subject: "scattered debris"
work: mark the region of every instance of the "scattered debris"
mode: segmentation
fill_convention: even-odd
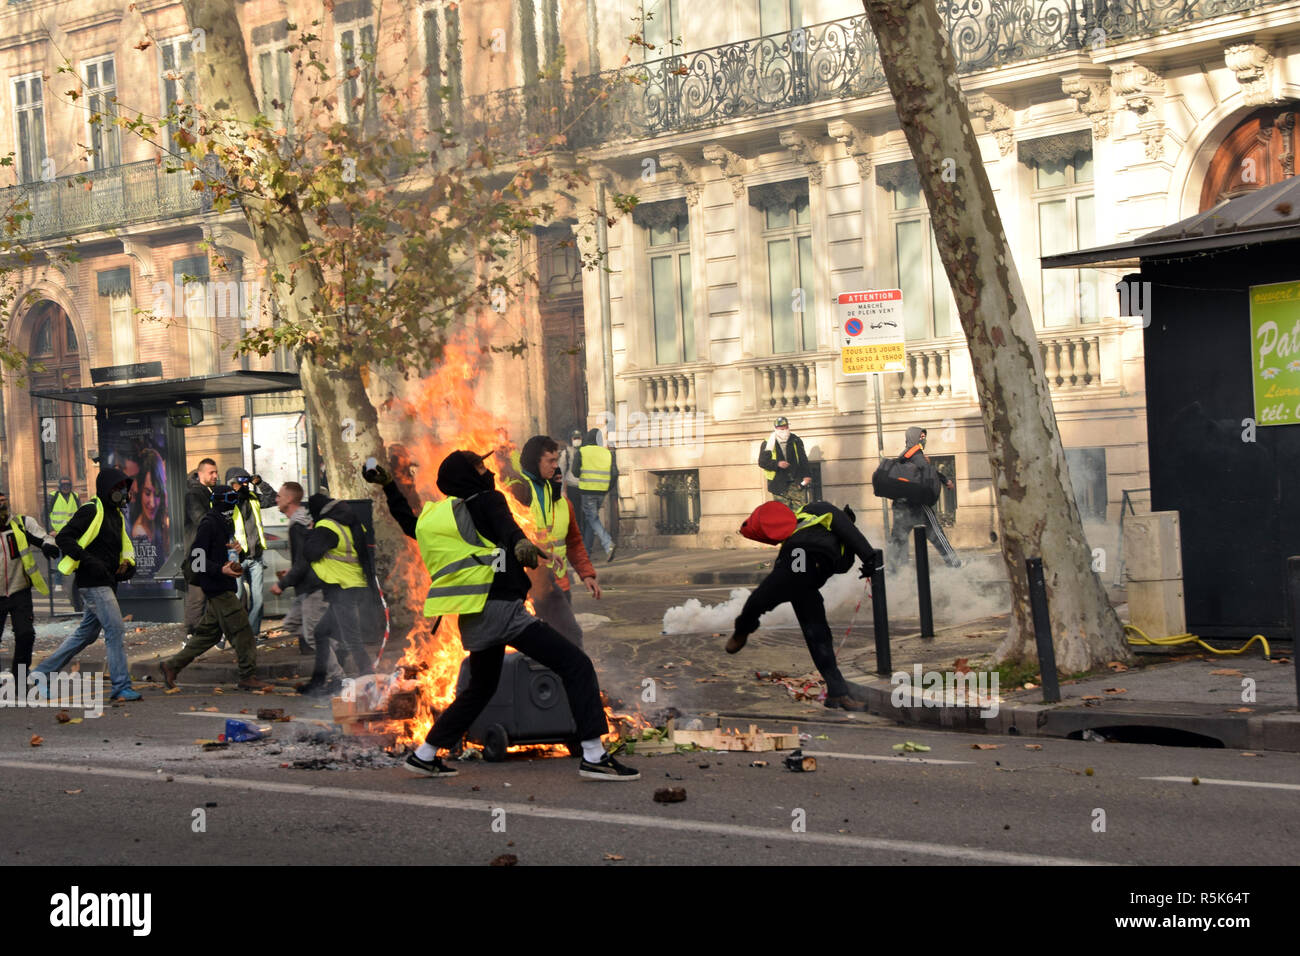
[[[1126,693],[1128,689],[1122,688],[1107,688],[1104,692],[1108,694],[1117,694]]]
[[[971,749],[980,750],[987,750],[1000,749],[1001,745],[997,744],[992,744],[976,743],[971,745]]]
[[[214,687],[213,694],[220,695],[225,694],[221,687]]]
[[[318,770],[329,769],[337,765],[338,761],[333,758],[329,758],[313,757],[315,758],[294,760],[292,763],[293,768],[307,770]]]
[[[1230,709],[1226,712],[1235,713],[1250,713],[1254,711],[1254,708],[1250,707],[1239,707],[1241,708]]]
[[[826,696],[826,685],[819,675],[809,674],[799,677],[791,677],[778,672],[771,672],[755,671],[755,679],[781,684],[795,701],[822,702]]]
[[[604,856],[604,860],[609,861],[623,861],[624,857],[622,855],[607,853]]]
[[[1094,769],[1090,767],[1086,767],[1084,771],[1084,775],[1089,776],[1094,776]]]
[[[767,733],[759,730],[757,725],[751,723],[748,732],[728,731],[717,728],[707,731],[675,731],[673,738],[676,744],[688,743],[707,749],[733,751],[758,752],[796,749],[799,745],[799,733],[796,725],[788,732]]]
[[[37,747],[42,745],[44,741],[42,737],[38,735],[33,735],[29,742],[31,747]]]
[[[1126,671],[1129,669],[1127,665],[1117,661],[1112,661],[1107,663],[1107,667],[1114,672],[1121,672]]]
[[[764,768],[768,766],[768,762],[764,760],[755,760],[750,763],[750,767],[760,768]]]
[[[655,791],[653,798],[654,802],[663,803],[671,803],[682,802],[686,800],[686,792],[684,788],[662,788]]]
[[[202,709],[206,712],[210,712],[215,713],[219,712],[219,708],[215,706],[209,706]]]
[[[816,757],[803,755],[802,750],[797,750],[785,758],[784,763],[786,769],[797,772],[812,772],[816,771],[817,765]]]
[[[1084,695],[1080,698],[1085,701],[1094,700],[1098,700],[1105,699],[1098,695]]]
[[[1198,777],[1193,777],[1191,780],[1192,785],[1199,785],[1200,782]]]
[[[894,751],[905,752],[930,752],[931,748],[930,746],[915,743],[911,741],[906,741],[903,743],[895,744],[891,747]]]
[[[489,865],[494,866],[514,866],[518,864],[518,859],[516,855],[512,854],[503,854],[493,859]]]
[[[215,750],[226,749],[229,747],[229,743],[225,741],[210,741],[202,741],[202,749],[205,751],[211,751]]]
[[[83,788],[76,788],[78,789],[64,790],[64,794],[73,795],[79,794],[83,792]]]
[[[1261,755],[1257,753],[1249,752],[1242,752],[1240,755],[1244,757],[1260,757]]]
[[[58,723],[63,724],[70,722],[72,716],[65,710],[59,710],[55,716]]]
[[[1041,744],[1026,744],[1024,749],[1031,750],[1035,750],[1035,751],[1043,749]]]
[[[285,719],[285,714],[283,708],[258,708],[256,715],[258,720],[279,721]]]
[[[962,658],[955,659],[953,666],[955,673],[962,674],[969,673],[971,670],[968,663],[968,658]]]
[[[1211,670],[1210,675],[1233,676],[1239,677],[1244,676],[1240,670],[1226,668]]]
[[[1081,735],[1081,739],[1085,741],[1098,742],[1107,742],[1107,738],[1103,735],[1096,731],[1091,729],[1085,729]]]

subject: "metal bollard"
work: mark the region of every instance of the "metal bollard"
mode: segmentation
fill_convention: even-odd
[[[884,552],[876,548],[874,552],[876,568],[872,576],[872,592],[873,624],[877,662],[876,673],[880,675],[892,675],[892,665],[890,649],[884,564]]]
[[[1290,556],[1287,560],[1287,577],[1290,600],[1292,635],[1292,656],[1295,668],[1297,701],[1297,706],[1300,707],[1300,556]]]
[[[918,602],[920,623],[920,637],[933,639],[934,635],[928,555],[928,548],[925,526],[918,525],[913,528],[913,533],[915,548]]]
[[[1041,677],[1044,703],[1055,703],[1060,701],[1060,695],[1042,562],[1042,558],[1030,558],[1026,560],[1031,605]]]

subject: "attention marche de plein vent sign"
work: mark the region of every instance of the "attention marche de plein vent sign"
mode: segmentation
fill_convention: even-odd
[[[1300,423],[1300,281],[1252,286],[1249,291],[1252,346],[1252,373],[1255,414],[1255,420],[1260,426],[1293,424]]]
[[[855,375],[886,372],[901,372],[905,370],[905,336],[901,289],[888,289],[842,293],[837,296],[838,333],[841,350],[843,375]]]

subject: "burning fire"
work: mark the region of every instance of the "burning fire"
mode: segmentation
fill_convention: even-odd
[[[474,396],[474,384],[480,373],[473,349],[460,344],[447,345],[441,367],[431,376],[420,381],[408,399],[392,398],[387,407],[415,424],[402,443],[420,468],[414,472],[415,490],[421,502],[414,509],[417,515],[425,501],[437,502],[445,497],[436,487],[436,468],[447,455],[458,449],[497,453],[486,463],[494,473],[496,490],[501,491],[518,526],[536,543],[545,545],[545,536],[535,527],[530,508],[518,502],[502,477],[509,467],[509,452],[516,446],[509,438],[506,423],[479,405]],[[442,616],[435,634],[432,621],[420,612],[429,577],[419,558],[398,564],[407,592],[416,609],[417,620],[407,637],[407,647],[399,666],[406,678],[401,690],[417,692],[414,717],[389,723],[386,729],[396,733],[399,745],[422,743],[437,717],[454,699],[461,664],[468,654],[460,644],[457,616]],[[613,727],[634,727],[640,717],[618,716],[605,707]],[[537,750],[556,755],[565,752],[556,746],[518,746],[509,750]]]

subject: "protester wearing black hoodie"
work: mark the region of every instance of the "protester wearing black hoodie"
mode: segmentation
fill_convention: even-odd
[[[469,680],[431,729],[426,739],[406,760],[406,769],[428,776],[453,776],[458,772],[444,764],[437,750],[454,748],[497,691],[507,644],[556,672],[562,681],[575,722],[583,756],[579,769],[581,777],[605,780],[638,780],[638,772],[620,764],[605,752],[600,737],[608,731],[595,670],[588,656],[548,625],[526,611],[524,601],[530,582],[522,567],[535,565],[544,557],[513,520],[508,505],[482,460],[484,456],[459,450],[446,457],[439,467],[437,485],[442,494],[464,502],[477,534],[502,553],[504,561],[495,571],[483,609],[479,613],[458,615],[457,623],[463,648],[468,651]],[[418,522],[439,506],[427,501],[418,520],[410,505],[385,468],[365,472],[366,480],[383,485],[390,512],[407,536],[417,540]],[[428,564],[436,556],[422,555]]]
[[[211,490],[212,507],[198,524],[191,554],[198,586],[206,596],[203,614],[190,639],[176,654],[158,665],[168,688],[176,687],[176,675],[196,658],[220,641],[224,633],[234,647],[238,665],[238,688],[249,690],[265,689],[272,686],[256,678],[255,642],[246,611],[237,596],[236,582],[243,573],[242,567],[229,556],[234,531],[231,516],[239,500],[239,492],[228,486],[218,486]]]
[[[75,581],[84,602],[85,609],[81,623],[56,651],[33,670],[33,675],[59,671],[78,653],[98,639],[100,631],[104,631],[108,665],[112,680],[112,700],[139,700],[141,695],[132,689],[124,646],[125,626],[116,595],[117,583],[131,578],[135,571],[133,546],[126,534],[123,510],[130,501],[132,480],[119,470],[108,468],[100,471],[96,481],[96,497],[79,509],[58,534],[56,540],[66,562],[75,563]],[[66,574],[69,569],[67,563],[62,563]]]
[[[847,682],[840,671],[820,589],[832,575],[849,571],[857,559],[862,560],[862,577],[869,577],[876,567],[874,549],[855,524],[852,509],[841,510],[825,502],[814,502],[803,507],[798,516],[830,516],[829,525],[811,524],[792,533],[782,543],[772,571],[749,596],[735,622],[734,633],[725,646],[728,653],[736,653],[746,644],[748,636],[758,629],[760,616],[788,601],[792,605],[813,661],[827,683],[826,708],[864,711],[865,689]]]
[[[374,576],[370,552],[365,540],[362,524],[345,503],[318,493],[308,498],[308,510],[315,525],[303,543],[302,556],[278,582],[280,588],[310,586],[310,575],[314,574],[323,587],[327,607],[326,612],[315,632],[315,663],[311,679],[297,688],[301,694],[328,695],[339,690],[339,682],[328,680],[330,639],[342,645],[337,657],[349,677],[357,677],[370,672],[372,668],[362,641],[362,601]],[[322,526],[322,520],[335,522],[349,531],[366,583],[358,587],[348,587],[330,582],[327,578],[330,554],[341,545],[339,535],[328,526]]]

